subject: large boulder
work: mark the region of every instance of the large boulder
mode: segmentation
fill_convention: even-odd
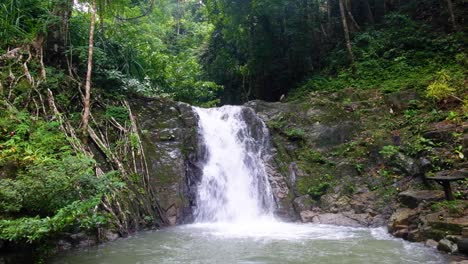
[[[389,221],[388,228],[389,232],[393,233],[399,230],[400,229],[407,229],[409,225],[416,222],[418,216],[419,210],[412,209],[406,208],[398,208],[391,216]]]
[[[408,190],[398,194],[399,201],[406,206],[410,208],[414,208],[418,207],[419,204],[423,202],[430,202],[442,200],[444,197],[444,193],[443,191],[431,190]]]
[[[451,241],[447,239],[443,239],[439,241],[437,248],[438,249],[442,251],[448,252],[449,253],[453,253],[457,251],[458,249],[457,244],[456,244]]]
[[[139,128],[146,164],[136,164],[138,172],[143,176],[148,172],[146,181],[150,189],[148,200],[149,204],[157,203],[162,211],[157,214],[164,214],[166,224],[172,225],[192,221],[192,209],[196,194],[196,186],[200,179],[203,164],[204,148],[197,131],[198,117],[191,106],[168,100],[148,98],[137,98],[130,101],[131,107]]]

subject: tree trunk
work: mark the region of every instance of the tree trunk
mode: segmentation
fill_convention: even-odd
[[[354,18],[354,16],[352,14],[349,0],[346,0],[345,5],[345,9],[348,16],[351,21],[354,28],[353,31],[360,31],[360,28],[358,24]]]
[[[85,87],[84,111],[82,118],[82,141],[87,144],[88,131],[88,127],[90,112],[90,103],[91,83],[92,65],[93,57],[94,35],[96,16],[96,0],[92,0],[92,5],[90,10],[91,12],[91,16],[89,36],[88,59],[87,71]]]
[[[346,18],[345,9],[345,7],[343,1],[345,0],[339,0],[340,11],[343,27],[346,43],[346,45],[350,62],[352,69],[353,73],[357,72],[356,71],[354,55],[353,55],[351,43],[350,39],[348,26]]]
[[[371,24],[374,24],[375,22],[373,14],[368,0],[363,0],[363,3],[366,10],[367,18],[367,22]]]
[[[453,9],[453,5],[452,0],[446,0],[449,14],[450,16],[450,20],[452,24],[453,29],[455,30],[457,29],[457,25]]]
[[[328,35],[331,35],[332,33],[332,6],[331,1],[333,0],[327,0],[327,18],[328,22],[327,27]]]
[[[53,9],[52,14],[55,18],[51,20],[52,22],[48,25],[47,30],[47,35],[45,51],[45,59],[47,64],[51,64],[56,66],[60,66],[63,68],[67,67],[65,52],[66,53],[68,42],[68,31],[69,21],[73,7],[73,0],[56,0],[52,2],[54,6]]]

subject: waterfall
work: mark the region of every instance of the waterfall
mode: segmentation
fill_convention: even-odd
[[[197,205],[195,212],[195,222],[244,222],[253,221],[263,218],[273,219],[274,202],[264,164],[263,158],[268,150],[268,131],[265,125],[256,115],[252,109],[240,106],[222,106],[224,107],[207,109],[199,108],[194,108],[199,117],[199,133],[204,142],[207,151],[207,155],[203,169],[203,175],[198,186]]]

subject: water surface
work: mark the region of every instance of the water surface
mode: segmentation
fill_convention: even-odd
[[[449,263],[446,258],[435,250],[416,243],[412,243],[390,237],[383,228],[371,229],[308,224],[297,224],[259,221],[252,224],[244,225],[225,223],[185,225],[156,231],[143,232],[129,238],[121,239],[91,249],[72,251],[58,256],[50,263],[61,264],[157,264],[168,264],[191,263],[207,264],[232,263],[246,264],[321,263],[341,263],[345,264],[364,263]]]

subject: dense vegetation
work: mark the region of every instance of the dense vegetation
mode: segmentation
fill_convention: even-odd
[[[16,242],[39,242],[66,231],[81,230],[94,231],[103,227],[125,229],[121,215],[110,210],[119,196],[138,184],[120,164],[125,155],[120,149],[136,150],[141,143],[133,128],[125,98],[136,96],[169,98],[201,106],[213,106],[225,103],[240,103],[253,99],[276,101],[286,94],[288,100],[301,100],[316,90],[367,89],[378,89],[386,93],[412,88],[422,91],[432,100],[468,106],[466,79],[468,65],[466,23],[468,9],[464,1],[320,0],[288,1],[259,0],[243,1],[210,0],[202,1],[147,0],[89,1],[49,0],[4,0],[0,7],[0,239]],[[91,127],[102,125],[127,126],[119,144],[108,144],[84,124],[89,118]],[[96,161],[87,145],[90,136],[113,165],[106,170]],[[102,120],[92,119],[93,107],[103,109]],[[151,227],[159,222],[152,216],[140,221]],[[91,117],[82,117],[83,108],[91,111]],[[290,131],[291,136],[301,137],[301,131]],[[94,37],[91,49],[89,45],[90,36]]]

